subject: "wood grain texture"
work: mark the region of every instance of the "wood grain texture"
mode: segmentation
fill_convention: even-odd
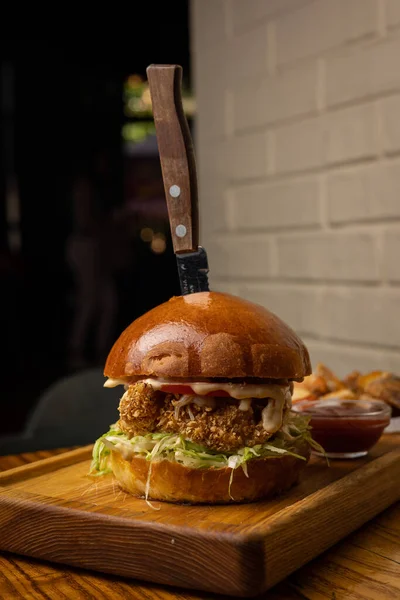
[[[147,69],[147,73],[152,101],[152,105],[162,172],[165,192],[171,228],[172,241],[175,253],[198,250],[198,199],[196,165],[193,145],[189,129],[183,109],[181,93],[182,69],[179,65],[150,65]],[[170,193],[171,185],[180,187],[180,193],[179,197],[173,197]],[[178,225],[186,227],[186,233],[182,238],[175,233]]]
[[[392,446],[383,444],[358,470],[354,468],[362,462],[345,463],[343,471],[338,463],[329,470],[319,458],[294,495],[287,494],[273,502],[233,507],[188,507],[160,504],[161,510],[155,511],[140,500],[126,496],[115,488],[112,477],[97,479],[95,484],[87,478],[89,447],[36,463],[36,467],[18,467],[0,475],[0,543],[2,548],[49,560],[161,583],[250,596],[284,577],[292,570],[359,525],[398,497],[398,486],[390,483],[393,472],[390,466],[398,465],[399,451],[383,452]],[[363,489],[372,476],[379,494],[355,494],[350,506],[357,505],[356,515],[347,511],[348,489],[358,485]],[[356,470],[343,477],[348,468]]]
[[[392,506],[348,538],[258,598],[268,600],[294,600],[298,599],[321,600],[390,600],[400,598],[400,503]],[[0,599],[45,598],[78,598],[159,599],[171,600],[175,598],[185,600],[218,599],[222,600],[228,596],[201,593],[197,594],[170,587],[166,588],[152,584],[145,584],[110,576],[85,571],[63,565],[53,565],[29,558],[3,553],[0,557]],[[32,453],[22,456],[0,457],[0,469],[5,469],[42,458],[44,453]],[[396,435],[391,440],[399,444],[400,436]]]
[[[63,454],[74,449],[75,448],[61,448],[59,449],[49,450],[45,450],[33,452],[29,452],[13,455],[0,456],[0,472],[2,471],[9,470],[13,468],[33,463],[43,459],[58,455]]]

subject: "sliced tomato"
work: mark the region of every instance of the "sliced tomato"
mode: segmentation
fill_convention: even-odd
[[[161,388],[162,391],[169,393],[183,395],[198,395],[194,391],[189,385],[169,384],[164,384]],[[218,390],[207,393],[206,396],[230,397],[228,392],[224,390]]]

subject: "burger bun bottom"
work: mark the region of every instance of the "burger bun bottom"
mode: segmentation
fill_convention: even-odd
[[[265,458],[254,458],[247,462],[247,477],[241,467],[235,468],[230,486],[232,470],[228,467],[193,468],[165,459],[155,460],[151,463],[139,455],[126,460],[118,451],[111,451],[111,468],[120,487],[126,492],[136,497],[142,498],[146,497],[146,485],[149,479],[147,499],[178,503],[201,504],[218,504],[241,503],[270,498],[283,493],[296,484],[310,457],[310,448],[305,440],[294,441],[293,452],[304,457],[305,461],[288,454]],[[149,476],[150,464],[152,470]]]

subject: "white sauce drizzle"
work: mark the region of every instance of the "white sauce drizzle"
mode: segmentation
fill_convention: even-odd
[[[282,427],[283,421],[283,412],[285,401],[283,394],[281,399],[270,399],[266,407],[262,411],[262,423],[264,430],[271,434],[275,433],[277,431]]]
[[[119,385],[127,385],[128,383],[127,381],[122,379],[118,379],[108,378],[103,385],[103,387],[110,388],[116,387]]]
[[[233,398],[240,400],[250,398],[280,398],[283,392],[290,387],[286,385],[268,384],[250,384],[246,383],[242,384],[211,382],[182,382],[158,378],[148,378],[141,381],[150,385],[155,389],[159,390],[165,385],[189,385],[196,395],[203,396],[219,390],[225,391]]]
[[[252,399],[250,398],[245,398],[247,399],[242,399],[239,404],[239,410],[244,411],[248,411],[250,408]]]

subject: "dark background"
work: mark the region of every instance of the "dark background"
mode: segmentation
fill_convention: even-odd
[[[77,368],[69,364],[67,342],[73,311],[74,279],[65,257],[66,242],[73,226],[71,192],[75,178],[91,169],[96,156],[104,156],[108,164],[107,175],[97,181],[104,210],[111,211],[130,207],[131,225],[124,266],[115,276],[118,298],[118,311],[113,330],[113,340],[134,318],[180,291],[170,237],[158,154],[130,156],[125,150],[121,130],[128,117],[124,114],[123,91],[124,81],[131,74],[146,76],[146,67],[152,63],[177,63],[183,66],[185,85],[191,87],[188,5],[186,1],[168,3],[168,11],[158,11],[158,20],[146,29],[145,36],[98,37],[90,39],[3,39],[1,45],[1,85],[0,236],[1,335],[3,351],[0,434],[19,431],[41,393],[54,381]],[[138,235],[144,226],[165,233],[167,249],[158,255]],[[19,220],[15,223],[7,216],[6,195],[14,181],[19,199]],[[97,364],[89,338],[86,354],[87,365]],[[13,234],[21,239],[20,247],[15,249],[10,241]]]

